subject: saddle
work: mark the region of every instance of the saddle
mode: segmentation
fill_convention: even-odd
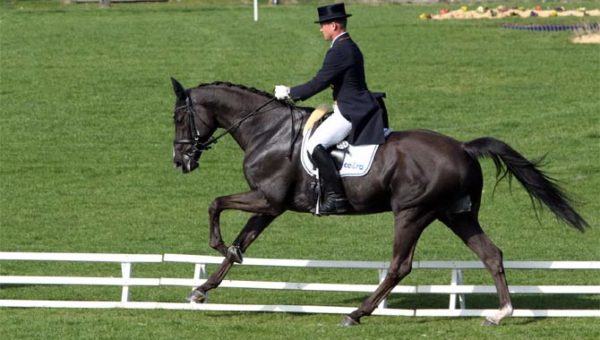
[[[341,177],[357,177],[366,175],[371,167],[374,157],[379,145],[365,145],[355,146],[350,144],[345,140],[332,147],[329,151],[335,163]],[[327,116],[332,113],[327,105],[320,105],[312,113],[305,124],[303,131],[303,137],[301,155],[301,162],[306,172],[314,178],[316,175],[316,169],[311,160],[308,152],[306,149],[307,142],[312,133]],[[385,134],[386,138],[391,133],[391,129],[386,129]]]

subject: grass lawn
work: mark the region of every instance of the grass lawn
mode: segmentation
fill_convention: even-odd
[[[296,85],[310,79],[319,67],[327,47],[314,22],[316,1],[284,6],[261,5],[259,22],[253,22],[250,2],[188,1],[146,4],[115,4],[110,8],[99,8],[96,4],[63,5],[58,1],[6,1],[0,7],[0,251],[216,254],[208,245],[208,206],[214,197],[247,190],[241,167],[243,155],[232,138],[226,138],[202,157],[200,170],[186,177],[174,171],[171,163],[173,95],[169,78],[173,76],[189,87],[222,79],[268,91],[276,84]],[[583,235],[557,222],[548,211],[536,215],[523,189],[500,182],[494,193],[495,171],[490,161],[482,161],[486,181],[481,212],[482,226],[509,260],[600,260],[600,120],[600,45],[572,45],[569,32],[532,32],[500,29],[500,23],[561,23],[598,22],[598,18],[546,18],[439,22],[418,20],[419,13],[437,11],[443,5],[348,5],[350,31],[364,53],[369,87],[386,93],[391,125],[396,129],[427,128],[467,141],[485,135],[502,139],[531,159],[547,156],[544,168],[569,191],[592,228]],[[484,329],[479,318],[364,317],[362,328],[338,328],[339,315],[315,315],[105,310],[4,309],[0,309],[0,339],[167,338],[355,338],[600,338],[600,327],[595,319],[508,319],[502,327]],[[289,212],[277,220],[246,253],[250,257],[389,261],[393,226],[392,214],[319,218]],[[225,289],[212,292],[212,302],[358,305],[364,294],[275,293]],[[476,260],[475,256],[446,228],[435,222],[423,235],[416,252],[416,260]],[[1,287],[0,298],[115,300],[119,297],[119,288]],[[33,275],[50,272],[54,275],[120,275],[117,266],[2,262],[0,275]],[[509,284],[599,284],[600,273],[586,272],[509,271]],[[285,271],[239,268],[229,277],[334,283],[342,273],[326,271]],[[600,308],[600,296],[514,296],[515,308]],[[396,308],[446,308],[447,296],[396,296],[389,301]],[[187,290],[138,288],[131,291],[134,301],[181,301]],[[190,266],[145,265],[136,270],[136,276],[191,276]],[[226,243],[232,241],[249,215],[241,212],[225,212],[221,220]],[[448,283],[450,273],[445,271],[414,271],[403,284]],[[495,296],[477,296],[469,300],[472,308],[496,308]],[[493,284],[487,272],[469,270],[466,283]],[[331,100],[329,91],[300,104],[314,106]],[[374,273],[356,272],[343,280],[375,280]],[[567,6],[599,8],[599,1],[575,1]],[[545,2],[543,6],[566,5],[561,2]],[[533,1],[519,3],[533,7]]]

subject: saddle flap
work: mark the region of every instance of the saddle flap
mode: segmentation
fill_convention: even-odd
[[[345,142],[348,147],[342,148],[338,145],[332,149],[331,154],[338,168],[341,177],[356,176],[363,176],[367,174],[370,168],[376,152],[379,146],[378,144],[354,146]],[[301,163],[307,173],[312,176],[316,176],[316,168],[313,164],[306,147],[309,138],[312,131],[310,128],[303,137],[301,153]]]
[[[331,152],[332,157],[339,171],[341,177],[358,176],[363,176],[367,174],[370,168],[379,145],[376,144],[355,146],[350,144],[345,140],[337,144]],[[327,105],[322,105],[314,110],[304,127],[303,134],[303,138],[301,152],[301,163],[307,173],[311,176],[316,176],[316,168],[313,164],[308,152],[306,148],[307,142],[313,131],[317,128],[320,121],[329,111]],[[391,132],[391,129],[385,129],[384,135],[387,137]]]

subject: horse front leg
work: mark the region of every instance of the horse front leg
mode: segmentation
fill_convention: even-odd
[[[220,216],[222,211],[228,209],[232,209],[255,213],[259,213],[276,216],[281,214],[271,206],[262,193],[255,191],[240,193],[216,198],[211,204],[209,208],[209,223],[210,227],[209,246],[218,251],[223,257],[228,257],[230,253],[222,238],[220,226]]]
[[[188,296],[187,301],[201,303],[206,300],[206,292],[219,286],[222,281],[235,262],[240,263],[242,262],[242,254],[260,234],[277,216],[263,215],[254,215],[249,220],[237,237],[236,240],[218,270],[213,273],[205,283],[200,286],[195,288]],[[236,251],[231,251],[232,247],[236,249]]]
[[[225,258],[218,270],[214,272],[204,284],[196,288],[188,295],[187,301],[201,303],[205,301],[206,297],[206,292],[219,286],[222,281],[235,262],[241,263],[243,253],[250,245],[262,232],[280,213],[270,206],[262,194],[255,192],[250,192],[217,198],[211,205],[209,211],[211,223],[211,246],[215,231],[222,246],[218,250],[222,248],[222,254]],[[220,229],[218,223],[220,213],[226,209],[234,209],[251,212],[256,212],[257,214],[251,217],[242,229],[231,247],[227,249],[221,239],[220,234]],[[216,228],[211,222],[216,221]]]

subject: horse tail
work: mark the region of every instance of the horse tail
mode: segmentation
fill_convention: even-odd
[[[532,162],[528,160],[507,144],[497,139],[486,137],[473,140],[464,144],[464,149],[474,160],[483,157],[488,157],[492,159],[496,167],[497,172],[496,177],[498,182],[508,175],[509,181],[513,175],[519,181],[526,190],[534,203],[537,202],[544,205],[555,214],[558,219],[563,221],[567,224],[583,232],[589,225],[575,210],[571,205],[571,201],[567,194],[557,185],[555,180],[547,176],[539,167],[540,161]]]

